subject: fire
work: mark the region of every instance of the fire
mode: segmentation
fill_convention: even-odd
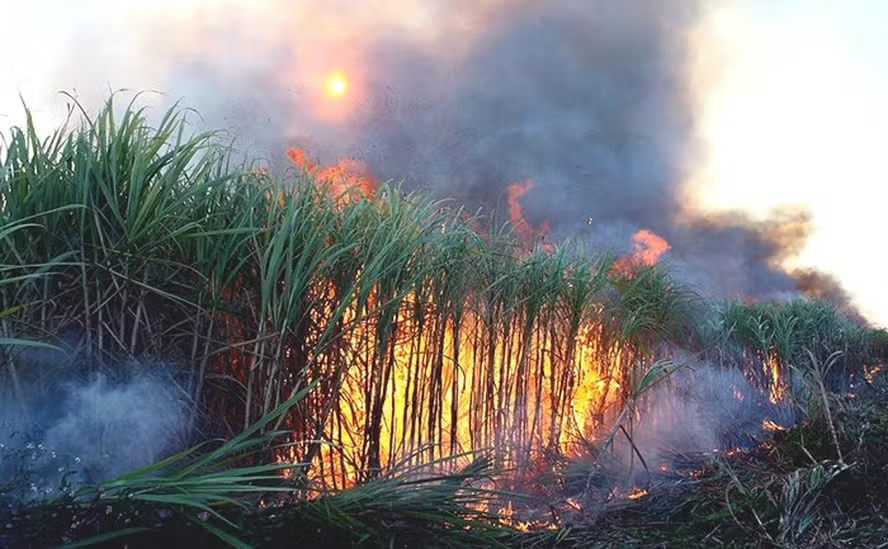
[[[414,290],[406,295],[382,317],[376,314],[354,326],[343,342],[338,356],[347,368],[338,392],[337,403],[322,429],[322,438],[336,443],[319,447],[308,475],[325,486],[346,487],[395,463],[417,465],[476,448],[495,448],[497,464],[510,466],[537,459],[544,450],[575,456],[609,419],[622,395],[623,373],[632,351],[607,340],[606,324],[586,318],[571,330],[559,327],[557,321],[538,318],[536,328],[526,330],[517,316],[492,317],[474,306],[462,308],[459,316],[437,317],[428,313],[435,307]],[[366,166],[354,160],[341,160],[330,166],[319,165],[298,148],[288,150],[290,160],[337,196],[350,200],[373,194],[378,186]],[[548,225],[534,226],[525,221],[520,200],[534,186],[531,180],[508,187],[509,216],[520,238],[528,245],[547,236]],[[643,231],[636,235],[633,262],[648,264],[656,261],[669,245],[652,233]],[[371,310],[392,299],[377,289],[370,296],[368,306]],[[398,327],[389,339],[377,340],[384,322]],[[349,325],[361,315],[355,306],[349,309],[343,322]],[[281,459],[290,463],[305,457],[291,448]],[[635,500],[647,494],[638,488],[628,496]],[[503,518],[515,522],[510,507]]]
[[[461,307],[459,316],[430,314],[439,306],[413,291],[398,298],[394,306],[384,306],[388,320],[376,313],[356,323],[361,314],[355,303],[347,312],[342,324],[354,325],[339,346],[336,358],[346,369],[320,437],[337,443],[320,445],[310,458],[292,448],[279,458],[285,462],[311,461],[310,478],[326,486],[346,487],[393,464],[416,465],[476,448],[495,448],[498,465],[507,465],[535,459],[545,449],[573,456],[582,441],[591,441],[620,397],[620,374],[630,351],[603,343],[607,336],[602,324],[583,321],[571,333],[540,317],[534,330],[519,329],[520,316],[491,317],[476,306]],[[310,159],[303,149],[293,148],[287,152],[291,161],[345,202],[373,194],[378,186],[366,166],[354,160],[341,160],[327,167]],[[533,185],[529,182],[509,187],[510,216],[521,228],[518,235],[544,237],[547,226],[537,228],[524,223],[519,200]],[[378,289],[371,293],[365,310],[372,310],[393,299]],[[398,327],[390,337],[379,336],[385,325]],[[333,286],[318,292],[330,292],[330,299],[337,297]],[[514,339],[497,336],[502,332],[514,334]]]
[[[294,147],[287,150],[287,154],[291,162],[297,166],[310,176],[315,178],[316,183],[329,185],[328,190],[333,197],[346,200],[356,200],[363,196],[371,197],[378,187],[378,183],[371,174],[369,168],[362,162],[350,159],[343,159],[330,166],[322,166],[311,160],[303,149]]]
[[[531,248],[537,243],[541,243],[548,234],[550,229],[549,224],[545,222],[537,228],[526,221],[520,199],[523,196],[533,188],[534,184],[532,180],[528,180],[520,183],[514,183],[507,188],[507,197],[510,221],[514,229],[517,236],[526,247]],[[543,248],[547,251],[552,251],[555,247],[550,243],[543,243]]]
[[[545,455],[579,456],[619,414],[626,387],[631,387],[630,365],[639,360],[638,351],[610,336],[607,312],[596,312],[574,318],[561,315],[557,305],[505,307],[488,294],[469,294],[458,302],[435,303],[433,286],[448,282],[446,271],[440,280],[431,274],[428,284],[405,288],[378,284],[368,289],[364,304],[349,303],[341,322],[342,335],[318,360],[316,370],[306,374],[306,380],[337,380],[318,390],[317,400],[288,423],[295,439],[326,442],[289,448],[278,456],[279,462],[310,464],[308,479],[321,486],[340,490],[392,468],[423,465],[479,448],[492,448],[495,466],[517,470],[515,483],[534,476],[534,463],[542,463]],[[325,166],[309,158],[303,149],[291,148],[288,159],[345,203],[374,195],[379,186],[364,163],[346,158]],[[548,224],[535,226],[526,222],[520,201],[534,186],[530,180],[507,187],[509,214],[519,239],[528,245],[537,243],[548,235]],[[656,263],[670,247],[664,238],[644,229],[633,236],[634,251],[614,266],[629,271]],[[351,299],[334,281],[321,278],[314,290],[325,305],[311,312],[319,326],[332,315],[337,300]],[[782,367],[775,352],[753,358],[756,371],[763,364],[772,399],[782,399]],[[537,524],[519,522],[511,505],[498,510],[498,518],[519,529]],[[636,488],[619,496],[635,501],[649,494],[645,489]],[[452,462],[454,468],[467,464],[469,457]],[[583,509],[578,501],[567,502],[571,509]],[[741,400],[745,395],[733,386],[734,397]],[[532,295],[532,286],[518,290]],[[659,470],[669,472],[666,463]]]
[[[871,367],[864,367],[864,376],[868,383],[873,384],[875,380],[876,375],[880,373],[884,369],[882,364]]]
[[[602,426],[604,409],[610,409],[618,397],[614,382],[598,375],[601,359],[614,350],[602,348],[596,336],[571,341],[575,364],[568,375],[553,357],[563,353],[549,331],[532,332],[526,340],[509,341],[498,338],[484,341],[489,331],[484,318],[467,310],[460,324],[420,324],[414,314],[418,296],[410,294],[401,311],[394,314],[402,337],[392,341],[383,361],[372,337],[376,330],[376,319],[356,328],[346,344],[355,360],[382,361],[370,369],[357,368],[343,381],[341,403],[327,428],[328,438],[335,440],[341,447],[321,449],[325,473],[318,472],[318,480],[345,479],[351,483],[367,469],[384,469],[392,463],[418,464],[479,447],[494,447],[502,463],[519,463],[519,454],[535,456],[545,447],[573,456],[578,439],[594,440],[595,431]],[[434,344],[436,332],[444,336]],[[539,357],[540,362],[530,362],[529,357]],[[514,413],[520,409],[531,413]]]
[[[530,521],[523,521],[517,520],[515,511],[514,511],[512,502],[508,502],[506,506],[500,509],[497,514],[500,523],[506,526],[509,526],[519,531],[528,531],[532,528],[537,528],[547,526],[546,524],[540,524]]]
[[[497,514],[500,518],[507,523],[511,523],[512,518],[514,517],[514,513],[513,506],[510,501],[506,506],[500,509]]]
[[[625,276],[631,276],[632,271],[639,266],[652,266],[656,264],[664,253],[670,249],[671,245],[663,238],[648,230],[640,230],[632,236],[633,249],[632,253],[617,260],[613,267],[614,271]]]
[[[345,76],[341,73],[336,72],[328,77],[326,87],[328,95],[334,98],[338,98],[344,96],[348,90],[348,82]]]
[[[762,421],[762,426],[765,430],[772,431],[785,431],[786,428],[776,423],[771,420],[766,419]]]
[[[784,400],[786,393],[785,381],[782,375],[782,370],[776,350],[772,348],[767,354],[766,360],[763,366],[766,376],[768,376],[769,394],[769,399],[772,404],[776,404]]]

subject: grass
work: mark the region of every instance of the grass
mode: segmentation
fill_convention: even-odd
[[[193,422],[227,443],[194,448],[161,464],[39,508],[27,520],[68,512],[58,539],[121,531],[153,542],[172,533],[195,540],[259,545],[298,535],[305,524],[340,544],[419,544],[431,538],[446,546],[523,541],[482,511],[497,493],[468,486],[489,476],[498,478],[500,491],[539,487],[540,463],[562,463],[566,456],[606,454],[589,441],[605,432],[634,444],[635,423],[650,403],[647,393],[652,384],[669,383],[670,359],[682,354],[746,374],[766,394],[792,400],[812,426],[824,422],[840,467],[851,463],[833,393],[861,380],[888,355],[888,334],[854,323],[825,302],[798,300],[785,303],[725,303],[702,300],[658,265],[615,270],[614,257],[572,245],[527,250],[510,227],[384,183],[368,196],[331,196],[329,184],[299,171],[274,175],[236,159],[223,134],[190,132],[190,111],[173,108],[153,127],[135,101],[120,110],[113,99],[93,117],[73,109],[68,124],[43,139],[30,122],[13,130],[0,151],[0,359],[16,400],[65,374],[66,361],[39,369],[30,364],[23,346],[65,343],[100,366],[156,357],[179,364]],[[746,490],[742,475],[722,475],[747,502],[729,509],[748,514],[767,498],[794,502],[783,531],[761,519],[770,544],[783,542],[802,525],[807,503],[834,472],[820,461],[792,478],[782,495]],[[417,472],[434,463],[453,476],[417,479]],[[280,506],[258,506],[275,492]],[[111,519],[95,516],[107,504]],[[574,539],[562,528],[559,541]]]

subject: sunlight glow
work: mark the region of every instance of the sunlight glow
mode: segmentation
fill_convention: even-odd
[[[340,73],[335,73],[329,77],[327,81],[327,91],[330,96],[336,98],[344,96],[348,90],[348,83],[344,75]]]

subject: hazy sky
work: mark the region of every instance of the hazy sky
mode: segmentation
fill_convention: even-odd
[[[709,209],[740,208],[761,216],[782,203],[806,206],[813,214],[815,231],[798,263],[819,268],[837,276],[872,320],[888,326],[888,292],[884,291],[883,213],[888,183],[888,156],[883,151],[888,118],[888,36],[883,27],[888,18],[888,0],[712,0],[698,37],[699,77],[706,82],[699,99],[700,130],[709,147],[710,160],[693,179],[694,196]],[[4,56],[0,57],[0,128],[21,123],[20,93],[47,129],[65,103],[55,95],[59,90],[88,85],[96,90],[126,87],[139,89],[162,84],[162,69],[137,55],[139,24],[160,10],[172,10],[187,17],[212,4],[215,11],[264,2],[192,0],[0,0],[0,35],[5,40]],[[422,3],[398,0],[380,3],[379,18],[397,13],[410,27],[425,28],[443,14],[432,8],[418,8]],[[115,82],[83,81],[74,52],[83,54],[84,64],[115,66]],[[188,36],[169,36],[170,43],[187,40]],[[92,58],[100,48],[104,58]]]
[[[714,207],[739,207],[758,213],[783,203],[799,203],[812,210],[816,229],[800,262],[834,273],[854,295],[863,309],[877,322],[888,326],[888,293],[884,288],[886,262],[882,243],[888,171],[885,131],[888,126],[888,39],[883,27],[888,18],[888,1],[871,0],[736,0],[712,17],[711,29],[725,44],[730,61],[718,86],[705,99],[703,130],[712,148],[713,161],[700,186],[702,200]]]

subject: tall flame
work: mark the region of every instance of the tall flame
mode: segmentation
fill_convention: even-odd
[[[311,463],[310,478],[327,487],[344,488],[396,465],[421,465],[480,448],[493,448],[497,464],[516,468],[514,483],[535,478],[547,455],[578,456],[601,432],[601,428],[616,418],[628,387],[632,386],[640,351],[611,336],[607,314],[566,318],[557,305],[541,304],[526,308],[505,307],[489,295],[467,294],[464,301],[438,303],[427,293],[430,286],[446,283],[448,272],[443,279],[407,289],[378,284],[369,289],[364,304],[350,303],[339,324],[347,327],[333,350],[317,359],[322,369],[339,372],[320,398],[330,410],[322,419],[296,417],[288,427],[302,436],[314,420],[310,439],[332,441],[336,444],[317,444],[310,450],[291,448],[280,460]],[[304,150],[294,147],[287,152],[291,161],[342,201],[358,200],[375,192],[378,184],[362,162],[344,159],[326,167],[310,159]],[[613,267],[629,277],[641,267],[654,265],[671,246],[665,239],[646,229],[632,236],[633,250]],[[519,239],[528,246],[547,236],[548,225],[533,226],[525,220],[520,199],[534,187],[530,180],[507,187],[509,215]],[[785,397],[783,369],[775,351],[759,356],[773,403]],[[329,297],[329,310],[316,310],[319,325],[332,316],[336,301],[347,298],[333,280],[324,280],[315,291]],[[648,492],[638,488],[625,497],[635,500]],[[502,520],[514,522],[512,509],[506,509]],[[734,387],[734,397],[742,401],[744,394]],[[531,287],[519,290],[532,295]]]
[[[549,450],[574,456],[580,441],[591,441],[620,397],[620,374],[625,368],[627,350],[612,346],[602,324],[580,322],[573,328],[559,327],[550,310],[523,319],[516,310],[502,317],[482,307],[430,303],[414,289],[390,307],[392,299],[379,288],[370,293],[367,308],[382,307],[386,312],[356,321],[362,314],[356,303],[348,308],[342,324],[352,325],[337,356],[346,369],[338,391],[337,404],[322,429],[322,438],[336,441],[336,447],[322,445],[315,455],[317,465],[311,477],[328,486],[344,487],[396,463],[418,464],[481,447],[496,448],[499,463],[531,462]],[[363,163],[343,159],[327,167],[311,160],[303,149],[290,148],[288,159],[336,196],[348,201],[373,194],[378,185]],[[528,245],[547,235],[548,225],[533,226],[525,222],[519,199],[533,187],[530,181],[508,187],[509,212],[519,238]],[[302,457],[293,449],[280,458],[294,463]],[[450,309],[444,316],[430,314],[430,307]],[[383,335],[385,326],[398,326],[390,336]],[[328,290],[335,299],[336,290],[332,283]],[[364,364],[352,369],[348,364]]]

